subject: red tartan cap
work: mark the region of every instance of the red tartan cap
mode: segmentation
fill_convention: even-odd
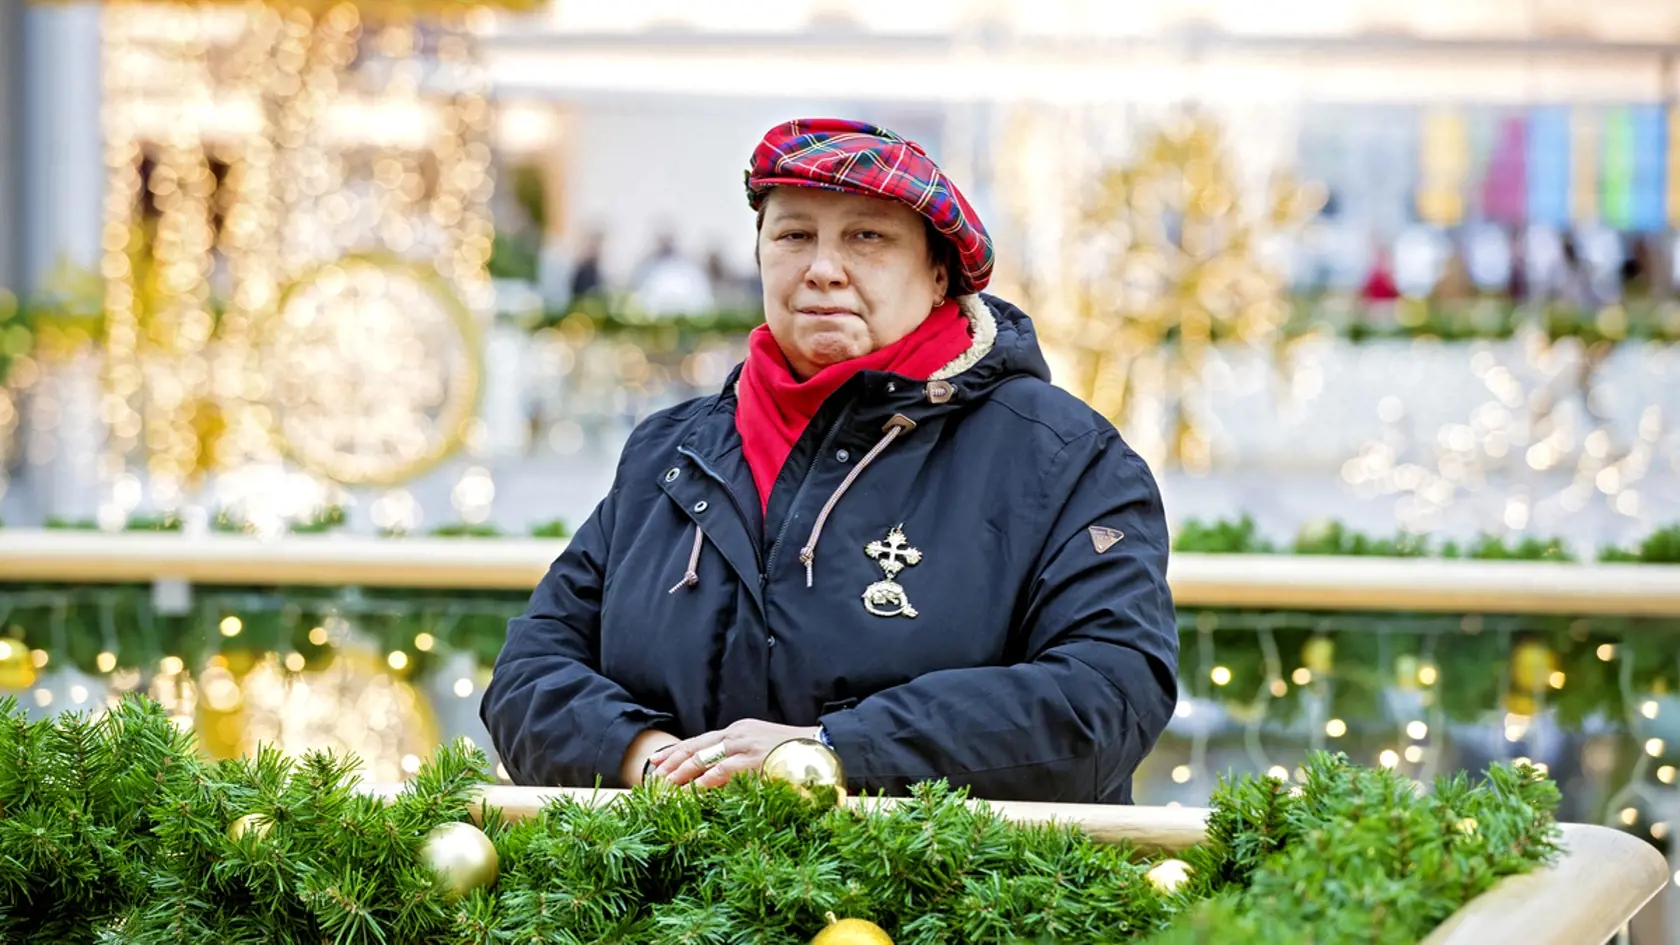
[[[956,248],[961,271],[951,274],[955,294],[979,293],[988,284],[993,265],[993,246],[981,220],[957,187],[916,143],[880,126],[846,119],[820,118],[788,121],[770,129],[755,149],[745,177],[749,203],[756,211],[770,190],[777,186],[813,187],[898,200],[921,214]]]

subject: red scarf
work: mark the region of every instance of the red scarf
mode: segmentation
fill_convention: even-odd
[[[872,353],[824,367],[803,382],[797,379],[767,325],[760,325],[750,333],[748,351],[740,378],[735,424],[743,442],[743,451],[761,501],[761,509],[766,509],[771,489],[794,445],[825,400],[858,372],[867,370],[896,373],[921,382],[967,350],[971,343],[968,322],[955,301],[948,301],[932,311],[924,322],[907,336]]]

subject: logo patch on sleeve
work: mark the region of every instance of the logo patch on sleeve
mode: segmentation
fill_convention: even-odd
[[[1124,538],[1124,534],[1120,530],[1103,526],[1092,526],[1088,529],[1096,553],[1101,554],[1108,550]]]

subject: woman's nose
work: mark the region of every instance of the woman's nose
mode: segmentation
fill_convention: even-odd
[[[831,287],[846,284],[846,272],[843,262],[833,250],[820,246],[808,266],[806,277],[808,282],[819,287]]]

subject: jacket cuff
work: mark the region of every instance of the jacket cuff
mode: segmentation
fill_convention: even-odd
[[[594,765],[603,787],[618,788],[628,787],[620,777],[624,756],[630,745],[641,732],[669,722],[673,717],[640,709],[635,709],[625,713],[610,725],[600,740],[599,750]]]
[[[849,792],[857,792],[866,788],[871,780],[873,759],[865,730],[851,710],[840,710],[819,717],[818,722],[828,734],[831,748],[839,757],[846,773],[846,787]]]

